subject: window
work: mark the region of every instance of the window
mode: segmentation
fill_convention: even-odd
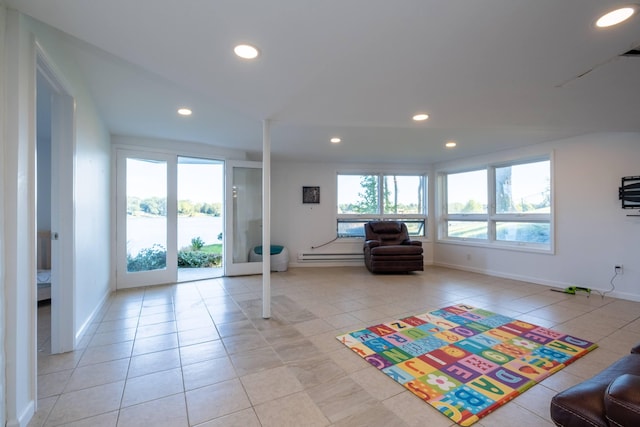
[[[338,194],[337,231],[339,237],[364,237],[364,224],[369,221],[380,220],[400,220],[406,223],[410,236],[425,236],[426,216],[426,176],[422,175],[388,174],[338,174],[337,181]]]
[[[375,175],[338,175],[338,214],[345,214],[374,215],[379,213],[378,188],[378,177]]]
[[[551,191],[551,164],[550,157],[542,159],[489,166],[485,168],[461,172],[444,173],[440,175],[442,203],[440,239],[478,244],[509,245],[533,249],[552,250]]]
[[[448,213],[453,214],[487,214],[487,170],[478,170],[463,173],[449,174],[447,177],[447,205]]]

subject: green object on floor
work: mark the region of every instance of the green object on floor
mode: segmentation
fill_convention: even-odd
[[[572,286],[562,289],[551,289],[551,291],[565,293],[575,295],[577,291],[584,292],[585,292],[590,295],[591,291],[591,289],[589,288],[573,286]]]

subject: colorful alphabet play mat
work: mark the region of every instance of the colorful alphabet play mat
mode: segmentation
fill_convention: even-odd
[[[575,361],[598,346],[593,343],[579,338],[475,307],[460,304],[347,333],[336,338],[371,364],[458,424],[468,426],[487,415],[547,377]]]

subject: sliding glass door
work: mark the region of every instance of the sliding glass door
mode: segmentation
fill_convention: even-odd
[[[235,162],[129,150],[123,148],[116,151],[116,287],[120,289],[209,278],[229,275],[261,274],[263,264],[253,249],[262,244],[262,171],[260,162]]]

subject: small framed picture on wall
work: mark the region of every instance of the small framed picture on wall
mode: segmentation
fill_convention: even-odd
[[[320,204],[320,187],[316,186],[303,186],[302,199],[303,203],[307,203]]]

